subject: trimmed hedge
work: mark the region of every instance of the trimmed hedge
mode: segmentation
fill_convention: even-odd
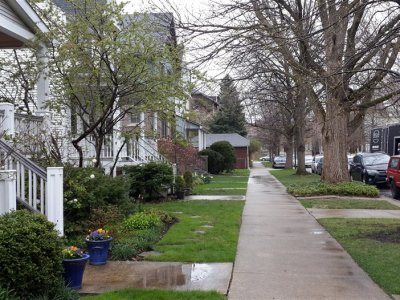
[[[22,299],[32,299],[36,296],[46,293],[53,296],[57,293],[57,289],[63,284],[62,274],[63,270],[62,265],[62,245],[61,240],[58,236],[53,223],[47,221],[44,216],[37,214],[33,214],[25,210],[22,210],[6,214],[0,217],[0,285],[3,289],[8,288],[18,297]]]
[[[233,147],[229,142],[225,141],[214,142],[210,147],[210,149],[217,152],[221,154],[223,158],[222,169],[224,171],[225,171],[229,172],[233,170],[235,166],[236,160],[235,152]]]
[[[199,155],[208,157],[208,172],[212,174],[218,174],[222,172],[223,170],[223,165],[224,157],[219,153],[213,150],[209,149],[206,149],[199,152]]]

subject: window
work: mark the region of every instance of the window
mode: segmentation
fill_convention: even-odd
[[[390,162],[390,168],[393,169],[398,169],[399,159],[397,158],[392,158]]]
[[[130,123],[135,124],[141,123],[140,122],[140,113],[138,112],[136,113],[131,113],[130,118]]]

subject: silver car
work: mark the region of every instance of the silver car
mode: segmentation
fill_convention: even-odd
[[[275,168],[285,168],[286,162],[286,156],[276,156],[273,161],[273,163],[272,167]]]
[[[314,155],[311,166],[312,173],[313,173],[317,174],[317,167],[319,160],[324,156],[320,155],[316,155],[315,157]]]

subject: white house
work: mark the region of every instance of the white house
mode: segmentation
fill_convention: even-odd
[[[16,200],[22,205],[32,210],[46,215],[50,221],[54,222],[60,235],[63,235],[63,168],[48,168],[44,170],[16,151],[5,141],[0,138],[0,160],[2,169],[0,173],[0,192],[1,196],[0,207],[0,214],[16,209]],[[26,0],[0,0],[0,49],[22,48],[29,42],[35,40],[35,33],[46,33],[48,29]],[[31,128],[29,124],[32,120],[37,123],[43,123],[43,116],[48,115],[44,107],[49,95],[49,88],[46,67],[43,67],[37,85],[37,119],[24,119],[24,115],[16,118],[13,105],[8,103],[0,103],[0,122],[1,134],[14,135],[16,129],[21,130]],[[37,50],[37,59],[42,62],[43,66],[47,66],[46,45],[40,44]]]

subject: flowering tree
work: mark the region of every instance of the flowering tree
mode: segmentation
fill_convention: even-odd
[[[191,145],[187,142],[183,140],[174,140],[170,138],[159,139],[159,148],[161,153],[171,162],[176,163],[178,169],[178,173],[183,174],[186,170],[192,171],[197,168],[205,170],[206,161],[202,158],[198,156],[198,150]]]

